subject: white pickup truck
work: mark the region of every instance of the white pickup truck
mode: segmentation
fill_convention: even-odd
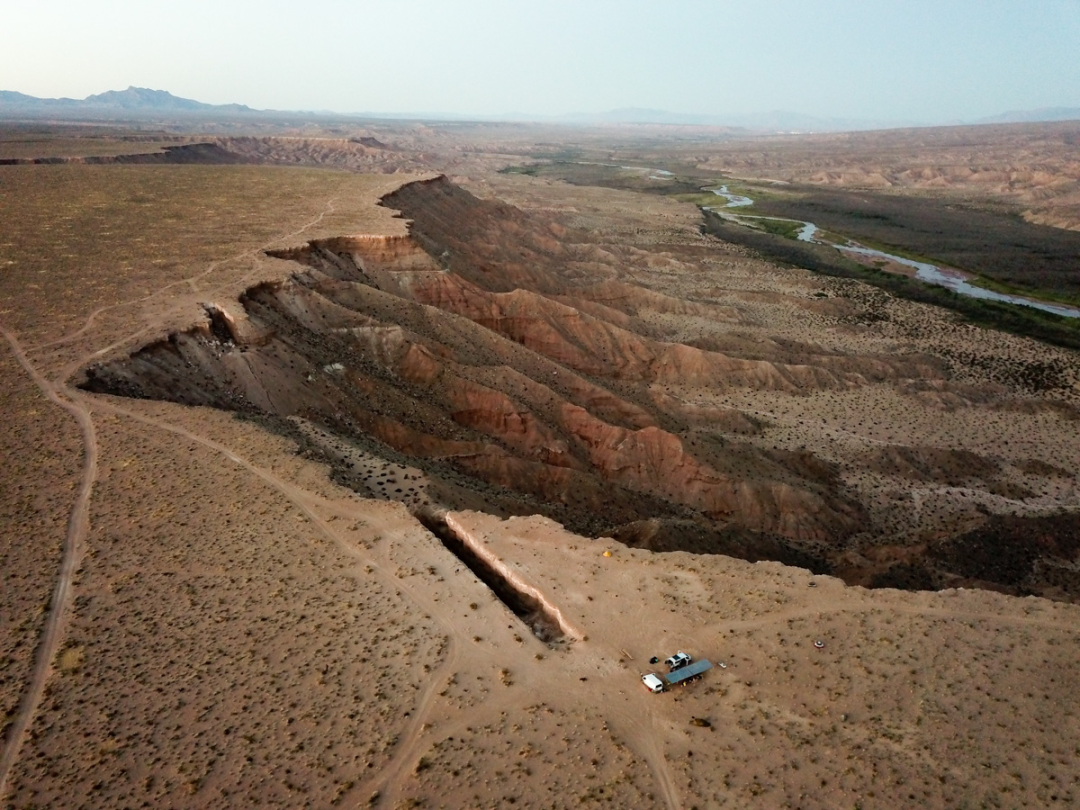
[[[669,667],[669,672],[675,671],[691,663],[692,659],[691,656],[681,651],[679,651],[674,655],[664,660],[664,664]]]

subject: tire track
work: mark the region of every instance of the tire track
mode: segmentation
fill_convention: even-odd
[[[0,797],[6,795],[11,770],[17,760],[28,729],[37,712],[48,679],[52,672],[52,664],[64,635],[72,601],[72,582],[81,562],[89,527],[89,505],[97,472],[98,447],[94,427],[89,410],[80,403],[61,396],[54,386],[30,363],[16,337],[0,325],[0,331],[19,363],[46,397],[55,404],[72,414],[80,428],[84,456],[79,487],[69,519],[63,548],[60,572],[51,597],[48,616],[37,648],[31,678],[0,754]]]
[[[650,693],[642,692],[638,697],[644,699],[637,711],[632,711],[608,707],[606,718],[613,724],[620,724],[625,732],[628,747],[644,760],[655,779],[656,787],[668,810],[682,810],[683,806],[679,790],[675,783],[666,757],[660,743],[661,729],[656,717],[654,706],[655,700],[651,704],[648,699],[655,697]]]
[[[420,747],[420,736],[437,696],[457,665],[463,640],[462,631],[442,616],[443,610],[391,573],[388,557],[382,562],[338,534],[323,517],[315,511],[317,506],[330,505],[327,501],[279,478],[274,474],[239,455],[226,446],[176,425],[128,410],[104,398],[94,398],[93,405],[142,423],[190,440],[224,456],[276,490],[301,511],[322,534],[347,555],[368,565],[388,585],[411,601],[441,626],[448,641],[447,653],[442,663],[429,677],[428,683],[411,715],[410,723],[403,734],[404,739],[379,775],[353,790],[370,794],[390,785],[389,796],[395,795],[403,769]],[[385,521],[375,519],[367,512],[351,512],[337,508],[334,512],[363,518],[371,526],[382,530],[391,537],[396,529]],[[79,399],[89,395],[74,392]],[[417,528],[427,531],[416,521]]]
[[[313,219],[294,231],[274,238],[258,247],[242,251],[232,256],[213,262],[204,270],[194,275],[167,284],[146,295],[101,307],[93,311],[87,318],[83,326],[74,332],[56,339],[30,347],[27,352],[31,353],[68,343],[76,340],[91,329],[96,318],[108,311],[144,302],[157,297],[175,287],[187,284],[191,287],[193,294],[198,292],[197,282],[222,266],[249,256],[256,256],[278,242],[296,237],[319,224],[327,214],[335,213],[334,197],[327,202],[327,207]],[[77,364],[82,364],[92,357],[100,356],[146,332],[153,327],[147,327],[125,336],[122,340],[81,359]]]
[[[448,639],[448,649],[444,661],[432,674],[415,707],[397,749],[378,775],[351,790],[358,798],[356,808],[372,803],[394,808],[408,764],[414,760],[422,745],[422,733],[439,692],[448,680],[459,660],[464,637],[456,625],[444,618],[445,611],[393,574],[389,553],[390,538],[395,534],[395,527],[365,511],[344,509],[340,505],[282,480],[272,473],[237,454],[226,446],[176,425],[128,410],[101,396],[93,398],[93,405],[185,438],[223,455],[278,491],[303,513],[321,532],[349,556],[368,565],[382,580],[418,606],[442,626]],[[682,802],[663,751],[657,743],[652,712],[647,707],[646,712],[651,721],[646,729],[639,716],[620,715],[626,725],[640,729],[634,738],[641,743],[635,746],[654,776],[658,790],[668,810],[681,810]],[[378,557],[358,547],[338,534],[325,519],[316,512],[318,507],[339,515],[363,519],[372,527],[381,531],[386,539]],[[376,800],[370,799],[376,792],[380,794]],[[78,391],[79,398],[90,396]],[[426,531],[418,521],[416,527]]]
[[[90,408],[79,392],[66,386],[65,380],[78,366],[147,332],[152,327],[144,327],[103,349],[84,356],[63,369],[56,382],[52,382],[30,362],[27,353],[73,341],[91,329],[97,317],[106,311],[151,299],[176,286],[196,281],[224,264],[258,252],[281,240],[292,238],[315,226],[335,210],[332,197],[320,214],[298,229],[269,241],[263,246],[211,264],[207,269],[192,277],[173,282],[145,296],[100,308],[92,312],[79,330],[56,340],[24,349],[14,333],[0,324],[0,332],[17,361],[49,401],[70,413],[78,424],[83,446],[83,461],[79,485],[69,518],[63,546],[60,569],[50,600],[48,614],[36,649],[30,679],[0,750],[0,800],[7,795],[12,770],[17,762],[29,728],[37,714],[46,685],[53,670],[53,662],[64,637],[71,610],[74,577],[81,564],[90,526],[90,503],[96,478],[99,449]]]

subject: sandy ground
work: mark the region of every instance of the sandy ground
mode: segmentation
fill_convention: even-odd
[[[6,806],[565,807],[1066,807],[1080,802],[1076,763],[1079,607],[959,589],[935,594],[864,590],[776,564],[629,550],[611,541],[579,539],[540,517],[501,521],[471,512],[452,515],[460,530],[559,610],[578,638],[546,645],[402,506],[365,499],[330,483],[325,468],[297,456],[291,443],[219,411],[85,394],[65,385],[80,365],[122,352],[201,317],[200,305],[292,270],[288,263],[263,257],[258,249],[347,232],[402,234],[404,224],[373,200],[405,179],[258,168],[64,166],[0,168],[0,182],[22,193],[1,197],[0,283],[5,415],[0,644],[5,728],[0,787]],[[766,414],[799,442],[798,422],[851,412],[868,415],[858,445],[899,434],[909,401],[892,390],[869,389],[789,401]],[[797,270],[762,276],[762,266],[733,254],[724,261],[730,290],[743,292],[776,334],[795,333],[801,308],[769,296],[775,287],[821,289]],[[645,692],[638,675],[677,648],[717,664],[700,682],[661,696]],[[1017,435],[1006,412],[994,426],[1017,459],[1033,455],[1065,464],[1075,438]],[[941,410],[939,434],[985,432],[986,411]],[[896,341],[895,320],[878,327],[839,330],[844,339],[876,351]],[[890,309],[961,343],[965,326],[921,315],[917,306],[890,301]],[[977,351],[998,356],[1027,348],[995,333]],[[600,218],[607,199],[597,195],[577,202],[581,224]],[[610,233],[634,232],[636,224],[613,217]],[[162,194],[152,213],[143,213],[138,198]],[[673,229],[689,213],[672,205]],[[749,392],[740,408],[765,407]]]
[[[161,151],[163,143],[179,142],[178,138],[165,136],[153,137],[117,137],[114,130],[106,128],[96,131],[90,127],[76,127],[58,128],[29,124],[18,126],[7,126],[0,130],[0,160],[36,159],[58,157],[85,157],[90,156],[151,153]]]
[[[64,413],[46,399],[7,352],[1,361],[6,381],[4,415],[19,428],[2,431],[3,457],[7,470],[4,487],[5,504],[0,565],[4,580],[3,592],[4,612],[0,674],[0,707],[5,723],[14,715],[31,672],[34,650],[43,628],[61,558],[61,548],[77,482],[80,450],[77,436]]]
[[[674,806],[891,806],[917,804],[924,806],[1035,806],[1076,800],[1071,731],[1078,721],[1067,700],[1075,685],[1076,607],[962,591],[915,594],[846,588],[835,580],[770,563],[749,564],[721,557],[649,553],[599,541],[581,541],[540,518],[497,519],[468,512],[453,516],[468,533],[548,595],[549,599],[587,638],[543,659],[507,652],[505,668],[530,701],[555,710],[577,706],[599,715],[611,741],[599,764],[586,757],[577,800],[583,803],[635,786]],[[649,694],[637,683],[651,656],[672,654],[677,648],[719,664],[699,682],[664,695]],[[434,766],[415,779],[421,797],[454,784]],[[625,750],[638,760],[620,778],[611,777],[612,755]],[[431,761],[452,771],[456,760],[432,742]],[[477,788],[476,807],[497,798]],[[712,728],[694,726],[693,718],[707,719]]]

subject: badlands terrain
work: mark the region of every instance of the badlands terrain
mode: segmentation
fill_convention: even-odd
[[[789,138],[753,139],[731,144],[704,156],[703,167],[744,177],[777,179],[839,189],[871,189],[914,194],[969,204],[976,201],[990,207],[1006,206],[1019,210],[1026,221],[1080,231],[1080,122],[1067,121],[1035,124],[1002,124],[827,134]]]
[[[773,144],[698,140],[660,155],[658,134],[418,126],[225,136],[9,129],[0,138],[0,319],[5,367],[0,589],[0,792],[7,807],[185,807],[1067,807],[1078,802],[1080,527],[1080,355],[851,281],[780,265],[703,233],[700,209],[669,196],[498,171],[559,152],[621,166],[640,160],[749,177]],[[639,676],[679,648],[716,664],[697,684],[650,695]],[[898,134],[875,154],[912,167],[921,145]],[[1005,172],[1006,149],[990,127],[978,159]],[[818,148],[811,138],[785,151],[790,167]],[[1046,168],[1067,185],[1068,162]],[[999,188],[994,206],[1019,205]]]

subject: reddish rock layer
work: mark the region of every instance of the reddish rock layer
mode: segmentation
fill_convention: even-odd
[[[89,370],[87,388],[264,413],[287,430],[287,417],[303,416],[377,453],[407,456],[446,492],[470,486],[491,511],[501,514],[543,512],[581,531],[610,533],[622,525],[691,521],[702,537],[722,537],[730,548],[773,549],[763,556],[823,561],[805,549],[841,546],[844,538],[865,526],[865,512],[845,494],[831,466],[809,456],[767,452],[739,439],[759,431],[759,423],[736,410],[696,406],[670,391],[696,387],[710,391],[749,387],[793,394],[919,376],[937,380],[941,372],[923,357],[851,357],[783,342],[726,340],[694,346],[658,340],[644,317],[655,313],[735,326],[744,318],[739,307],[684,300],[619,280],[620,261],[672,263],[670,256],[619,255],[589,243],[588,236],[531,217],[503,203],[479,200],[442,179],[410,184],[384,200],[411,218],[411,237],[352,236],[323,240],[274,255],[299,262],[298,273],[289,282],[252,288],[233,306],[214,305],[209,324],[146,347],[130,358]],[[689,440],[703,432],[727,437],[718,443]]]

